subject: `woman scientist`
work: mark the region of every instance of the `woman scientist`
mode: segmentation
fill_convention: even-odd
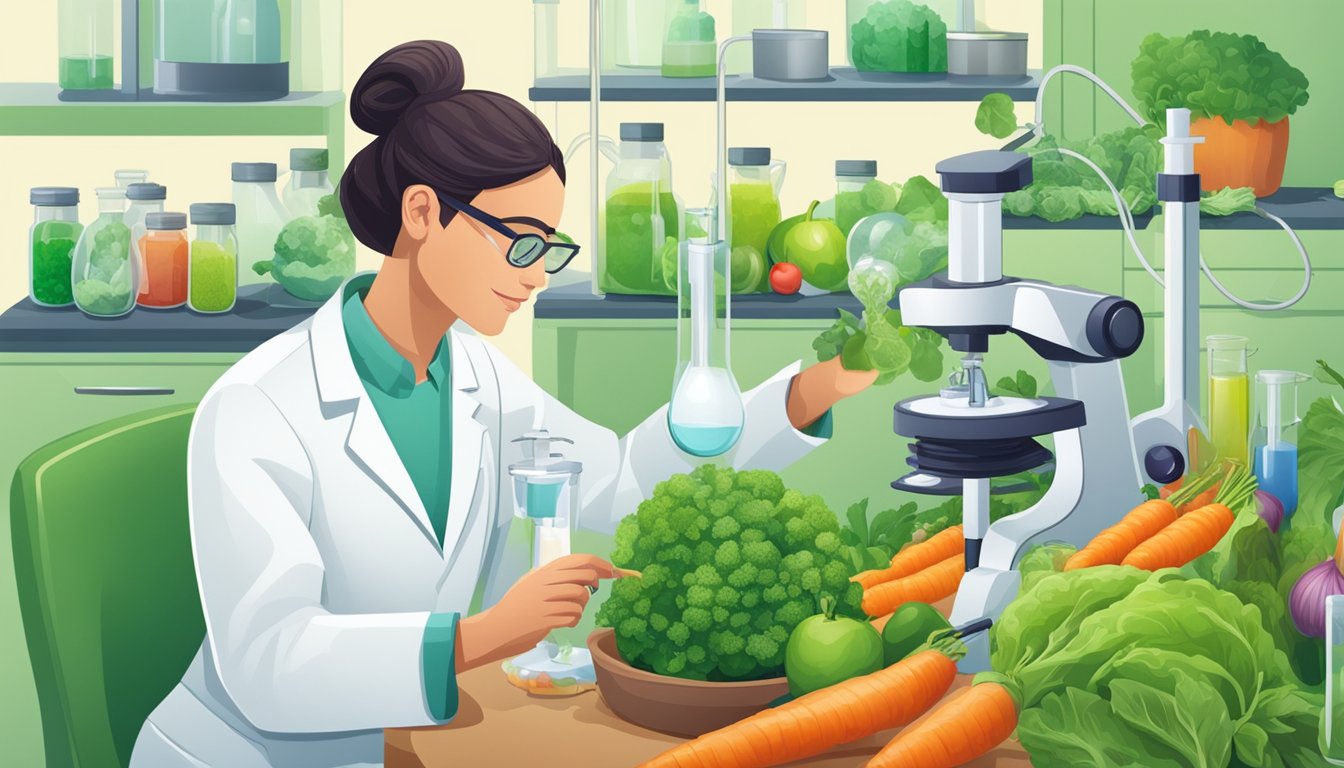
[[[562,155],[541,122],[522,105],[497,93],[466,90],[459,52],[444,42],[421,41],[399,46],[375,60],[353,89],[351,112],[355,124],[378,137],[355,157],[341,180],[340,198],[355,236],[386,258],[378,275],[356,275],[310,320],[262,345],[227,372],[203,399],[192,427],[189,451],[190,517],[198,584],[208,632],[184,679],[146,720],[135,747],[131,766],[314,767],[382,764],[384,728],[434,725],[452,719],[457,707],[456,673],[531,649],[553,628],[576,625],[597,580],[613,577],[612,567],[600,558],[577,554],[528,573],[528,553],[508,551],[505,542],[513,516],[508,465],[523,458],[515,439],[542,426],[575,442],[570,454],[584,464],[580,526],[608,532],[667,476],[692,466],[671,440],[662,408],[623,438],[581,418],[547,394],[480,336],[497,335],[517,310],[574,256],[574,248],[552,241],[565,198]],[[875,374],[845,372],[836,361],[799,372],[796,364],[745,395],[746,426],[729,460],[736,465],[781,469],[825,441],[831,405],[871,384]]]

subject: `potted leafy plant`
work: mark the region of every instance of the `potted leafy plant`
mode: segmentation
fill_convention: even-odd
[[[1134,90],[1148,118],[1163,126],[1167,108],[1184,107],[1192,111],[1191,133],[1205,137],[1205,143],[1196,147],[1195,160],[1205,191],[1216,191],[1226,187],[1252,187],[1259,198],[1275,193],[1282,183],[1289,136],[1289,116],[1308,101],[1308,78],[1254,36],[1196,30],[1184,36],[1170,37],[1155,33],[1142,40],[1138,57],[1132,63]]]

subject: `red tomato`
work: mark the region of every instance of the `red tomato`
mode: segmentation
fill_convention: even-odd
[[[792,263],[777,263],[772,268],[769,275],[769,281],[772,289],[778,294],[789,295],[797,293],[801,287],[802,279],[801,269]]]

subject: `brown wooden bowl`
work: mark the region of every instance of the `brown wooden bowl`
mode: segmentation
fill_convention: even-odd
[[[612,712],[626,721],[642,727],[676,736],[695,737],[734,723],[763,710],[773,701],[789,693],[785,677],[745,682],[705,682],[660,675],[635,668],[621,659],[612,628],[595,630],[588,638],[588,647],[592,655],[599,693]]]

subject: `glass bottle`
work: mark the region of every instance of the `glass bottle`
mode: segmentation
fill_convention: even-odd
[[[129,185],[125,191],[128,204],[123,220],[126,226],[130,229],[132,256],[139,267],[139,283],[137,291],[138,296],[145,294],[147,288],[144,256],[140,249],[140,243],[146,232],[146,218],[149,214],[164,212],[167,191],[165,187],[154,183],[138,182]]]
[[[187,303],[189,284],[189,245],[187,233],[187,215],[179,212],[154,212],[146,215],[143,234],[136,240],[142,271],[137,304],[142,307],[157,309],[181,307]]]
[[[787,169],[786,162],[772,159],[770,148],[730,148],[728,156],[730,171],[729,200],[733,289],[735,293],[769,291],[766,253],[769,236],[782,219],[780,196]]]
[[[1215,335],[1207,337],[1209,386],[1208,393],[1208,414],[1209,438],[1219,458],[1236,460],[1248,465],[1249,449],[1250,393],[1249,388],[1247,339],[1239,336]]]
[[[281,29],[280,14],[277,0],[224,0],[221,13],[220,2],[216,3],[216,32],[215,63],[236,64],[257,64],[278,63],[281,59],[280,33]]]
[[[241,282],[245,285],[274,282],[269,276],[260,275],[251,268],[258,262],[273,261],[275,244],[280,232],[290,217],[279,198],[276,187],[278,171],[274,163],[240,163],[232,163],[233,199],[236,210],[238,256],[241,260]]]
[[[836,162],[837,195],[835,202],[835,221],[838,228],[847,236],[858,222],[867,216],[880,211],[866,203],[864,199],[864,188],[876,179],[878,172],[878,163],[873,160],[842,160]]]
[[[602,293],[672,295],[676,290],[674,273],[682,212],[672,189],[672,170],[661,123],[624,123],[620,128],[619,160],[606,179],[603,234],[597,260],[598,286]]]
[[[610,23],[605,26],[607,36],[614,38],[616,65],[621,68],[646,69],[656,69],[662,66],[667,19],[666,0],[613,0],[606,6]]]
[[[342,0],[291,0],[290,21],[290,91],[298,92],[342,91],[342,44]]]
[[[132,311],[139,285],[138,266],[132,254],[130,229],[125,225],[125,194],[120,188],[98,188],[99,216],[81,235],[74,252],[71,277],[73,298],[80,310],[93,317],[119,317]]]
[[[717,211],[713,208],[688,210],[687,221],[692,233],[679,249],[677,363],[668,415],[669,432],[675,444],[687,454],[704,458],[718,456],[730,450],[740,437],[745,417],[740,390],[732,372],[730,359],[731,301],[727,287],[731,282],[730,260],[726,243],[718,239]]]
[[[83,229],[78,219],[79,190],[71,187],[38,187],[30,190],[30,202],[34,207],[34,223],[29,231],[29,296],[33,303],[45,307],[66,307],[75,303],[71,288],[72,256]]]
[[[114,172],[115,185],[122,190],[127,190],[131,184],[148,182],[149,175],[148,171],[141,169],[120,169]]]
[[[668,0],[667,32],[662,52],[662,65],[661,72],[664,77],[679,78],[714,77],[717,72],[717,52],[715,22],[714,17],[702,10],[700,0]]]
[[[1322,755],[1330,765],[1344,766],[1344,595],[1331,595],[1326,597],[1326,677],[1325,700],[1322,716],[1319,740]]]
[[[732,36],[748,36],[756,29],[800,29],[805,27],[805,3],[801,0],[732,0]],[[753,68],[752,52],[749,46],[738,45],[729,51],[727,62],[727,74],[749,74]]]
[[[290,219],[306,216],[315,216],[319,215],[318,204],[323,197],[334,194],[334,188],[329,179],[329,154],[327,149],[296,148],[290,150],[290,176],[289,181],[283,193],[283,203],[289,214]]]
[[[113,29],[114,0],[58,0],[58,35],[59,63],[58,84],[62,90],[83,90],[110,89],[114,88]]]
[[[190,206],[191,223],[196,226],[196,235],[190,246],[188,307],[195,312],[211,314],[229,312],[236,302],[239,273],[239,243],[236,230],[236,206],[228,203],[203,203]]]
[[[1298,444],[1297,427],[1301,420],[1298,413],[1298,385],[1309,380],[1308,376],[1299,372],[1271,370],[1258,372],[1256,376],[1257,417],[1254,444],[1254,471],[1261,489],[1274,495],[1284,506],[1285,521],[1289,521],[1297,505],[1298,493]]]
[[[850,63],[861,72],[921,73],[947,72],[947,34],[949,27],[958,23],[958,0],[922,0],[914,5],[886,0],[847,0],[847,38]]]

